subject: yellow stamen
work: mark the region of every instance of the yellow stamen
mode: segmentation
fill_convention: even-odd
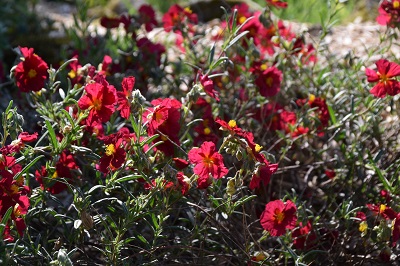
[[[37,74],[36,70],[32,69],[30,71],[29,69],[28,76],[30,78],[34,78]]]
[[[316,97],[314,94],[310,94],[309,97],[309,101],[310,103],[314,102],[314,101]]]
[[[246,20],[246,17],[244,16],[239,17],[239,21],[238,19],[239,23],[239,24],[243,24]]]
[[[265,81],[269,88],[270,87],[271,87],[273,82],[273,78],[271,77],[269,77],[265,79]]]
[[[255,145],[255,150],[256,152],[260,152],[263,147],[258,144]]]
[[[68,74],[68,76],[72,79],[74,79],[75,78],[77,73],[76,72],[75,70],[71,70]]]
[[[278,224],[282,223],[283,219],[284,221],[285,216],[283,212],[279,211],[275,214],[275,220],[276,220]]]
[[[205,135],[209,135],[211,132],[210,128],[206,127],[205,127],[203,132],[204,132]]]
[[[94,109],[99,110],[101,109],[102,105],[100,100],[98,99],[94,99],[93,103],[92,101],[92,107],[93,105]]]
[[[115,146],[114,144],[110,144],[106,146],[106,154],[107,156],[111,156],[111,155],[115,154],[116,150]]]
[[[395,0],[394,2],[393,0],[393,7],[394,9],[398,9],[400,6],[400,1]]]
[[[233,128],[237,126],[237,124],[235,120],[230,120],[228,123],[229,127]]]
[[[266,64],[262,64],[260,67],[261,70],[264,71],[267,69],[267,65]]]
[[[17,185],[13,184],[12,184],[10,188],[11,194],[12,195],[13,195],[17,194],[19,189]]]
[[[52,176],[53,179],[58,177],[58,173],[56,170]]]

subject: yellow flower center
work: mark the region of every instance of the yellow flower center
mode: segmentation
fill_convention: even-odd
[[[230,120],[228,123],[229,127],[233,128],[237,126],[237,124],[235,120]]]
[[[204,132],[205,135],[209,135],[211,132],[210,128],[206,127],[205,127],[203,132]]]
[[[11,194],[12,195],[13,195],[17,194],[19,189],[17,185],[13,184],[12,184],[10,188]]]
[[[58,177],[58,173],[56,170],[52,176],[53,179]]]
[[[273,78],[271,77],[269,77],[265,79],[265,81],[268,87],[271,87],[273,82]]]
[[[32,69],[30,69],[28,73],[28,77],[31,78],[32,78],[36,77],[37,73],[36,70]]]
[[[281,224],[283,221],[285,217],[284,213],[279,210],[278,210],[276,211],[275,212],[275,217],[274,215],[275,221],[279,224]]]
[[[260,152],[263,147],[258,144],[255,145],[255,150],[256,152]]]
[[[98,99],[94,99],[92,103],[93,106],[95,110],[100,110],[102,106],[101,101]]]
[[[189,8],[191,7],[186,7],[184,10],[188,13],[192,14],[193,13],[191,9]]]
[[[309,101],[310,103],[314,102],[314,101],[316,97],[314,94],[310,94],[309,97]]]
[[[380,74],[378,71],[377,73],[379,77],[380,81],[380,82],[385,83],[389,80],[391,79],[385,75],[387,74]]]
[[[266,64],[262,64],[260,67],[261,70],[264,71],[267,69],[267,65]]]
[[[396,9],[400,7],[400,1],[396,0],[394,1],[393,2],[393,8]]]
[[[208,167],[211,167],[214,163],[213,159],[208,157],[206,157],[203,159],[203,163]]]
[[[106,146],[106,155],[108,156],[112,156],[114,153],[115,155],[116,149],[114,144],[110,144]]]
[[[382,204],[381,203],[379,210],[380,213],[383,213],[386,209],[387,208],[386,205]]]
[[[75,70],[71,70],[68,74],[68,76],[72,79],[74,79],[75,78],[77,73],[76,72]]]
[[[158,123],[163,117],[162,113],[158,112],[156,112],[154,116],[154,121],[155,119]]]
[[[238,20],[239,24],[243,24],[246,20],[246,17],[244,16],[240,16]]]

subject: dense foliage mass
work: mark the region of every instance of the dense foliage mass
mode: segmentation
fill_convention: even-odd
[[[0,149],[0,263],[6,265],[146,265],[150,264],[281,265],[317,265],[394,263],[400,255],[398,243],[400,236],[399,132],[397,102],[400,91],[398,59],[390,52],[391,41],[397,37],[400,14],[400,0],[381,1],[377,22],[388,27],[384,35],[375,35],[383,41],[363,59],[349,53],[344,59],[333,55],[323,42],[341,1],[331,1],[329,16],[323,21],[320,36],[311,38],[306,32],[295,32],[290,24],[277,18],[272,11],[288,7],[286,1],[266,0],[264,10],[252,10],[245,2],[224,10],[225,18],[206,24],[199,23],[198,15],[189,8],[175,4],[164,14],[158,15],[151,5],[142,5],[137,13],[101,18],[97,29],[91,30],[87,1],[80,2],[73,27],[65,30],[68,40],[61,54],[66,54],[63,62],[45,60],[33,47],[21,45],[14,47],[16,61],[10,68],[10,77],[0,76],[2,93],[14,99],[2,110]]]

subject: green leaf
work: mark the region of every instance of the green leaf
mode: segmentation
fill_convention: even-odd
[[[1,221],[0,232],[0,236],[3,237],[3,234],[5,227],[7,224],[10,218],[12,213],[13,207],[10,207],[3,216],[2,220]]]
[[[227,50],[239,40],[243,37],[248,33],[249,33],[249,31],[245,31],[241,33],[232,40],[230,41],[228,45],[224,50],[225,51]]]
[[[43,155],[41,155],[37,157],[23,168],[21,172],[17,173],[14,177],[14,180],[18,179],[18,178],[24,174],[39,160],[45,156]]]
[[[215,43],[214,43],[211,48],[210,51],[209,58],[208,62],[209,60],[209,65],[211,65],[214,59],[215,51]]]
[[[45,122],[48,133],[50,138],[50,142],[53,148],[55,153],[57,153],[58,149],[58,144],[59,144],[56,138],[56,135],[53,126],[51,124],[47,119]]]
[[[125,176],[114,181],[118,183],[119,183],[128,181],[137,179],[142,178],[144,177],[141,175],[127,175],[129,176]]]
[[[335,113],[331,106],[327,104],[328,110],[332,123],[335,124],[337,123],[337,119],[336,118]]]

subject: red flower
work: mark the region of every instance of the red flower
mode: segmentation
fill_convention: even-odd
[[[6,225],[5,231],[3,233],[3,239],[9,241],[13,241],[13,237],[10,230],[11,222],[14,222],[19,235],[22,236],[26,226],[22,216],[26,214],[30,205],[29,199],[27,195],[30,191],[29,187],[24,185],[24,180],[22,176],[18,179],[14,179],[15,175],[22,170],[22,166],[16,163],[16,161],[14,157],[2,155],[0,159],[0,217],[3,217],[9,208],[13,209],[11,220]]]
[[[365,213],[360,211],[358,211],[357,213],[356,211],[356,215],[355,217],[359,219],[361,220],[359,221],[366,221],[367,218]]]
[[[108,173],[111,170],[115,170],[119,168],[124,164],[126,156],[126,152],[125,152],[124,148],[121,147],[122,142],[123,144],[123,140],[124,139],[120,138],[115,141],[110,141],[106,142],[106,146],[105,153],[101,158],[98,165],[95,167],[99,170],[104,173]]]
[[[280,236],[286,233],[286,229],[294,229],[296,225],[297,219],[296,213],[297,211],[296,205],[291,201],[287,199],[286,203],[280,200],[276,200],[270,202],[266,204],[265,209],[261,215],[260,220],[262,227],[266,230],[273,236]]]
[[[258,170],[257,174],[253,174],[252,178],[250,182],[249,188],[253,190],[260,187],[260,182],[262,182],[264,186],[267,186],[269,184],[271,175],[276,172],[278,168],[278,164],[269,164],[267,165],[262,165]]]
[[[325,175],[330,179],[334,179],[336,175],[335,171],[331,169],[326,169],[325,171]]]
[[[385,200],[387,204],[388,203],[390,202],[392,197],[391,196],[389,191],[385,190],[381,190],[380,192],[381,198],[382,196]]]
[[[26,132],[25,132],[20,133],[20,134],[16,140],[12,141],[10,145],[7,145],[1,148],[0,149],[0,153],[5,154],[10,154],[19,152],[25,145],[25,143],[30,142],[32,142],[36,140],[38,136],[38,134],[36,131],[34,134],[30,134]]]
[[[292,232],[293,243],[296,249],[303,250],[308,250],[313,247],[316,243],[315,244],[317,235],[312,231],[312,226],[310,222],[309,220],[305,226],[304,227],[300,221],[299,228],[298,228]]]
[[[319,137],[324,135],[323,129],[329,124],[330,117],[327,104],[325,99],[318,97],[312,94],[311,93],[308,99],[300,99],[295,102],[300,106],[303,106],[307,104],[311,108],[317,108],[313,113],[315,118],[316,117],[317,117],[319,121],[318,120],[319,124],[317,128],[318,133]]]
[[[56,180],[56,178],[65,178],[70,184],[74,181],[73,177],[74,177],[72,170],[78,170],[79,168],[75,161],[74,156],[67,151],[65,151],[60,154],[59,160],[56,163],[54,172],[49,172],[43,165],[40,171],[38,169],[35,173],[36,180],[37,180],[43,190],[45,189],[51,193],[56,194],[60,193],[66,189],[67,189],[67,185],[62,181]]]
[[[294,129],[291,133],[291,137],[294,138],[308,133],[309,132],[309,128],[304,127],[302,126],[298,126],[298,127]]]
[[[236,21],[239,26],[240,25],[244,23],[247,19],[248,18],[252,16],[252,12],[249,11],[249,6],[245,3],[239,3],[241,4],[234,5],[231,10],[235,10],[235,8],[237,12]],[[227,25],[222,25],[222,29],[225,26]],[[232,24],[231,20],[230,23],[231,24]]]
[[[146,61],[151,61],[157,63],[158,67],[161,63],[161,55],[165,53],[166,51],[165,47],[162,44],[156,43],[151,42],[148,38],[144,37],[139,39],[138,39],[136,44],[139,49],[141,53],[142,58],[142,62],[144,62],[149,63]]]
[[[176,176],[176,177],[178,181],[178,188],[180,188],[182,195],[186,195],[189,190],[190,186],[188,182],[190,181],[187,177],[186,178],[182,172],[178,172]]]
[[[90,124],[94,121],[103,122],[103,123],[108,121],[115,110],[115,105],[117,98],[116,93],[116,89],[112,85],[108,85],[108,83],[98,83],[97,82],[86,85],[85,90],[86,94],[81,97],[78,102],[79,107],[83,110],[89,109],[90,111],[87,119],[88,124]]]
[[[370,91],[374,96],[382,98],[386,96],[386,94],[393,96],[400,92],[400,83],[393,77],[400,76],[400,65],[397,64],[384,59],[381,59],[376,62],[377,72],[374,71],[368,68],[366,69],[366,73],[368,82],[378,82]]]
[[[271,6],[278,8],[287,8],[288,4],[286,2],[278,0],[266,0],[266,3]]]
[[[123,79],[122,83],[122,87],[123,91],[122,92],[118,91],[117,93],[118,101],[118,105],[117,110],[120,110],[120,114],[122,118],[128,119],[130,115],[131,111],[130,109],[130,105],[132,93],[133,88],[135,84],[135,77],[128,77]]]
[[[396,218],[397,214],[396,213],[393,209],[389,207],[384,204],[377,204],[379,205],[373,204],[367,204],[368,209],[377,215],[381,215],[383,218],[387,220],[388,219],[392,220]]]
[[[198,21],[197,15],[192,12],[189,8],[185,8],[185,9],[180,6],[174,3],[164,15],[162,19],[163,24],[166,32],[170,32],[172,28],[175,31],[179,30],[184,24],[185,20],[188,20],[188,22],[195,23],[195,25]]]
[[[214,85],[213,81],[208,78],[208,76],[202,75],[201,74],[200,81],[200,82],[205,92],[213,98],[217,100],[218,101],[220,100],[218,96],[218,92],[214,89]]]
[[[293,46],[293,50],[297,55],[301,56],[301,60],[303,64],[307,64],[311,62],[316,63],[317,61],[316,52],[314,46],[311,44],[306,45],[304,40],[302,37],[298,37],[295,42]]]
[[[17,66],[15,70],[15,75],[16,83],[20,90],[24,92],[34,91],[38,91],[42,89],[48,74],[47,72],[48,66],[46,62],[41,59],[38,55],[34,54],[34,49],[32,48],[20,47],[21,52],[24,57],[20,63]]]
[[[225,131],[228,131],[231,135],[235,135],[238,134],[239,136],[243,136],[244,133],[245,135],[245,131],[237,126],[237,124],[235,120],[231,120],[228,122],[224,121],[217,117],[215,121],[217,124],[221,125],[221,129]]]
[[[145,25],[145,28],[148,32],[152,30],[159,25],[156,19],[156,15],[154,10],[151,5],[147,5],[145,4],[141,6],[140,7],[138,11],[139,15],[139,19],[138,19],[140,23]]]
[[[163,141],[163,144],[156,146],[157,149],[162,151],[168,156],[172,156],[174,153],[174,146],[180,144],[179,138],[180,124],[180,113],[181,103],[175,99],[168,99],[154,99],[151,103],[155,108],[150,108],[144,112],[143,117],[144,122],[148,122],[148,127],[147,131],[150,136],[159,133],[161,136],[154,140],[154,143],[161,141]]]
[[[259,73],[255,81],[255,83],[258,87],[260,91],[260,94],[265,97],[271,97],[275,95],[279,92],[282,79],[282,72],[278,69],[276,67],[272,66]]]
[[[378,23],[382,25],[386,25],[393,28],[397,26],[399,26],[398,25],[400,21],[400,1],[398,0],[391,0],[393,1],[384,0],[379,7],[378,12],[379,10],[379,15],[376,19]]]
[[[223,159],[222,155],[218,153],[215,149],[215,144],[211,142],[205,142],[198,148],[196,147],[191,149],[188,154],[188,157],[191,163],[195,165],[194,169],[194,173],[199,176],[198,185],[203,188],[208,187],[209,181],[209,177],[211,176],[216,179],[221,178],[228,173],[228,169],[224,166]]]
[[[181,170],[185,168],[189,165],[189,162],[183,159],[175,157],[174,159],[173,157],[173,160],[177,169]]]
[[[210,141],[216,143],[217,143],[220,138],[220,133],[218,124],[214,121],[214,117],[212,113],[212,109],[211,104],[207,102],[204,98],[199,98],[196,102],[192,107],[192,111],[197,114],[201,114],[202,118],[202,122],[195,126],[194,131],[198,134],[195,134],[193,142],[193,146],[198,146],[202,143],[206,141]]]
[[[397,245],[396,244],[398,240],[400,237],[400,212],[396,217],[393,224],[392,233],[392,245],[393,247]]]

